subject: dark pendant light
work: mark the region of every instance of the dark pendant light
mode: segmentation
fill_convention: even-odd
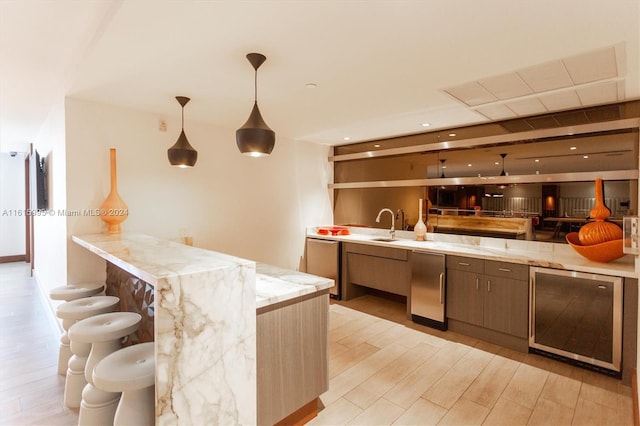
[[[445,174],[444,169],[447,167],[443,164],[446,162],[446,159],[440,159],[441,167],[441,178],[445,178]]]
[[[272,151],[275,143],[275,132],[269,128],[262,117],[257,104],[257,70],[266,59],[264,55],[257,53],[250,53],[246,56],[249,61],[255,70],[254,85],[254,106],[248,119],[242,127],[236,131],[236,140],[238,148],[242,154],[255,157],[261,157],[269,155]]]
[[[192,167],[196,164],[198,152],[190,145],[184,132],[184,107],[190,100],[190,98],[181,96],[177,96],[176,99],[180,104],[182,108],[182,128],[178,139],[174,145],[167,150],[168,158],[171,165],[183,168]]]
[[[504,167],[504,160],[507,155],[507,153],[501,153],[500,155],[502,158],[502,170],[500,176],[504,176],[506,175]]]

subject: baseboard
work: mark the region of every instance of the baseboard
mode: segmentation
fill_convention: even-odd
[[[275,424],[275,426],[301,426],[307,423],[312,419],[316,417],[318,413],[318,404],[319,398],[315,398],[315,399],[306,404],[285,418]]]
[[[35,282],[38,289],[39,296],[48,311],[48,317],[52,322],[55,328],[57,328],[61,335],[64,333],[64,329],[62,325],[61,320],[58,320],[56,315],[55,308],[52,304],[49,298],[48,294],[43,287],[40,282],[37,270],[33,270],[32,278]]]
[[[638,394],[637,375],[637,371],[634,367],[632,370],[631,378],[632,392],[633,416],[634,426],[640,426],[640,422],[638,404]]]
[[[26,261],[26,255],[22,254],[24,255],[1,256],[0,259],[0,263],[10,263],[17,262]]]

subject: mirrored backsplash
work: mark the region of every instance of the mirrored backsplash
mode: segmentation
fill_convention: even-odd
[[[418,199],[430,200],[424,206],[421,218],[439,232],[563,242],[566,233],[576,230],[588,220],[589,213],[595,202],[594,178],[603,177],[605,184],[605,202],[611,211],[611,221],[620,222],[623,216],[637,215],[638,209],[638,183],[640,102],[636,101],[599,108],[572,112],[572,116],[590,115],[593,121],[602,120],[607,124],[585,126],[559,128],[552,131],[530,131],[507,138],[489,136],[485,139],[482,134],[510,133],[509,126],[517,128],[516,123],[497,123],[363,143],[334,148],[334,182],[330,187],[334,192],[334,224],[364,226],[389,229],[392,220],[385,214],[379,224],[374,221],[380,209],[387,208],[395,212],[394,228],[410,230],[418,220]],[[457,144],[442,144],[442,136],[450,137],[461,135],[477,139],[462,140]],[[526,223],[527,233],[513,231],[514,224]],[[612,114],[598,115],[597,111],[618,111],[619,122]],[[367,151],[372,145],[382,152]],[[501,231],[502,225],[511,231]]]

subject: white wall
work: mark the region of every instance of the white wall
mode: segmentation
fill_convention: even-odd
[[[12,256],[25,255],[26,251],[25,236],[26,229],[25,220],[25,155],[21,153],[13,157],[9,153],[3,152],[0,155],[0,257],[7,256]]]
[[[176,140],[180,131],[180,118],[167,120],[167,132],[159,131],[159,117],[153,114],[67,98],[66,111],[67,210],[72,212],[99,207],[109,191],[109,147],[117,148],[118,192],[129,207],[129,216],[122,226],[124,233],[142,233],[164,238],[177,238],[185,232],[193,236],[193,245],[286,268],[297,269],[304,250],[305,227],[323,223],[331,223],[332,212],[327,184],[332,177],[328,162],[329,148],[320,145],[291,141],[277,134],[276,145],[271,156],[259,159],[242,156],[236,148],[235,129],[218,129],[204,123],[192,122],[185,116],[185,132],[190,142],[198,151],[198,161],[194,169],[180,169],[169,166],[166,151]],[[68,278],[70,283],[104,276],[104,262],[70,241],[66,249],[68,260]],[[103,232],[106,228],[98,216],[67,217],[67,235]]]
[[[34,267],[34,275],[45,294],[53,287],[63,285],[67,283],[66,264],[67,260],[66,251],[66,222],[65,217],[57,214],[57,210],[63,210],[66,205],[66,177],[65,142],[65,119],[64,102],[61,101],[54,105],[38,136],[34,142],[34,149],[47,158],[47,174],[49,194],[49,208],[53,215],[41,216],[34,216],[34,251],[33,255]]]

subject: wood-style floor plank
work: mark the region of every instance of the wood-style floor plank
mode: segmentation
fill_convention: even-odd
[[[511,425],[542,424],[567,425],[633,425],[631,389],[618,380],[543,357],[517,352],[453,333],[435,330],[407,321],[405,304],[368,295],[349,302],[332,303],[330,307],[330,390],[321,396],[319,415],[308,424],[327,426],[351,424],[402,425],[460,424]],[[28,265],[24,263],[0,264],[0,426],[27,425],[77,425],[78,413],[63,407],[64,378],[56,374],[60,329],[36,284],[29,276]]]

